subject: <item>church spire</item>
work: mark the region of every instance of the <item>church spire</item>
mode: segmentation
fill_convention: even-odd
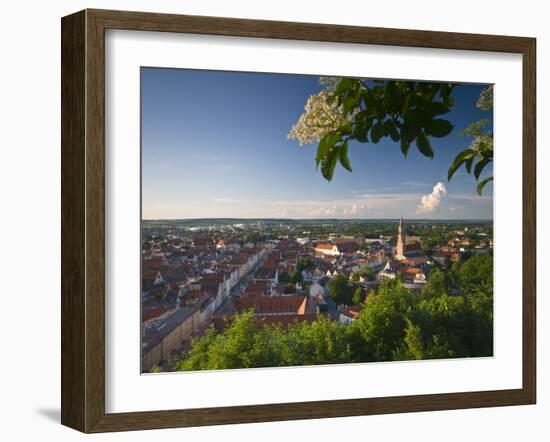
[[[397,260],[401,260],[405,259],[405,232],[403,218],[401,215],[399,225],[397,231],[397,239],[396,254],[395,256]]]

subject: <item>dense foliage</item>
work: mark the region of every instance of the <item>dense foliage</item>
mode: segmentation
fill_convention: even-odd
[[[339,274],[328,280],[327,287],[332,298],[338,305],[344,304],[349,305],[353,303],[352,298],[354,294],[354,288],[350,281],[343,274]]]
[[[311,97],[306,105],[304,114],[288,135],[304,143],[319,141],[316,160],[324,177],[330,181],[338,160],[345,169],[352,170],[348,157],[348,146],[350,141],[378,143],[382,138],[389,137],[394,141],[400,143],[401,151],[406,156],[413,142],[422,154],[431,158],[434,154],[429,137],[444,137],[452,131],[453,125],[447,120],[438,116],[448,113],[453,101],[451,94],[454,84],[404,81],[376,81],[372,82],[351,78],[341,78],[333,90],[329,87],[316,96]]]
[[[484,187],[493,180],[492,176],[481,179],[481,175],[483,171],[493,160],[493,133],[490,128],[489,119],[483,119],[470,124],[467,128],[460,132],[460,135],[471,137],[472,139],[468,148],[459,153],[455,158],[448,172],[448,180],[450,180],[457,170],[463,165],[468,173],[473,174],[478,182],[477,191],[481,196]],[[491,85],[482,91],[476,104],[476,107],[484,111],[492,111],[493,107],[493,86]]]
[[[493,351],[493,259],[491,254],[478,254],[463,263],[455,265],[448,271],[434,270],[430,276],[427,286],[419,294],[409,290],[398,280],[388,281],[381,285],[377,293],[369,295],[357,320],[346,326],[322,316],[311,324],[304,322],[293,324],[286,331],[278,326],[259,325],[251,310],[235,317],[223,333],[217,333],[214,328],[209,329],[205,336],[194,340],[189,356],[177,364],[177,370],[200,370],[330,364],[341,363],[442,358],[491,356]]]
[[[335,78],[324,84],[325,88],[319,93],[310,97],[305,106],[304,112],[288,134],[288,138],[298,140],[302,145],[318,142],[316,163],[325,179],[331,181],[338,162],[351,173],[352,169],[348,154],[349,144],[353,142],[376,144],[385,138],[391,138],[400,148],[405,158],[414,143],[422,155],[432,159],[434,155],[431,138],[442,138],[450,134],[454,127],[449,120],[442,118],[454,105],[452,93],[457,84],[386,80],[366,80],[355,78]],[[485,119],[473,123],[460,134],[472,137],[471,145],[456,157],[449,169],[448,176],[449,181],[458,168],[464,165],[469,173],[473,173],[478,183],[477,191],[480,195],[484,187],[493,177],[480,178],[481,172],[493,161],[493,131],[484,128],[490,121]],[[476,105],[481,110],[492,111],[494,87],[490,86],[482,91]]]

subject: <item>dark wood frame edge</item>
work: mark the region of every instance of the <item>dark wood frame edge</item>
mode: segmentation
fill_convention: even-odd
[[[316,24],[100,10],[85,10],[62,18],[62,201],[62,298],[61,305],[62,327],[62,392],[61,423],[84,432],[98,432],[318,418],[529,404],[536,402],[536,141],[536,42],[534,38]],[[278,404],[109,414],[105,414],[104,247],[105,242],[104,105],[104,33],[106,29],[119,29],[304,40],[519,53],[523,56],[523,383],[522,389]]]

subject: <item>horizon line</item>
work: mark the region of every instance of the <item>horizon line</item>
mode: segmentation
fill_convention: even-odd
[[[153,218],[141,219],[142,222],[157,221],[183,221],[206,220],[261,220],[312,221],[358,221],[381,220],[399,220],[400,218],[419,221],[421,220],[426,221],[493,221],[493,218],[410,218],[406,217],[384,218],[298,218],[276,217],[198,217],[196,218]]]

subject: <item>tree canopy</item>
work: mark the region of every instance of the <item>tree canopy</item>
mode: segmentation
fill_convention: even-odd
[[[331,297],[336,303],[340,305],[342,304],[349,305],[353,303],[352,299],[354,291],[353,286],[349,280],[342,274],[338,274],[332,278],[328,281],[327,286],[329,293]]]

